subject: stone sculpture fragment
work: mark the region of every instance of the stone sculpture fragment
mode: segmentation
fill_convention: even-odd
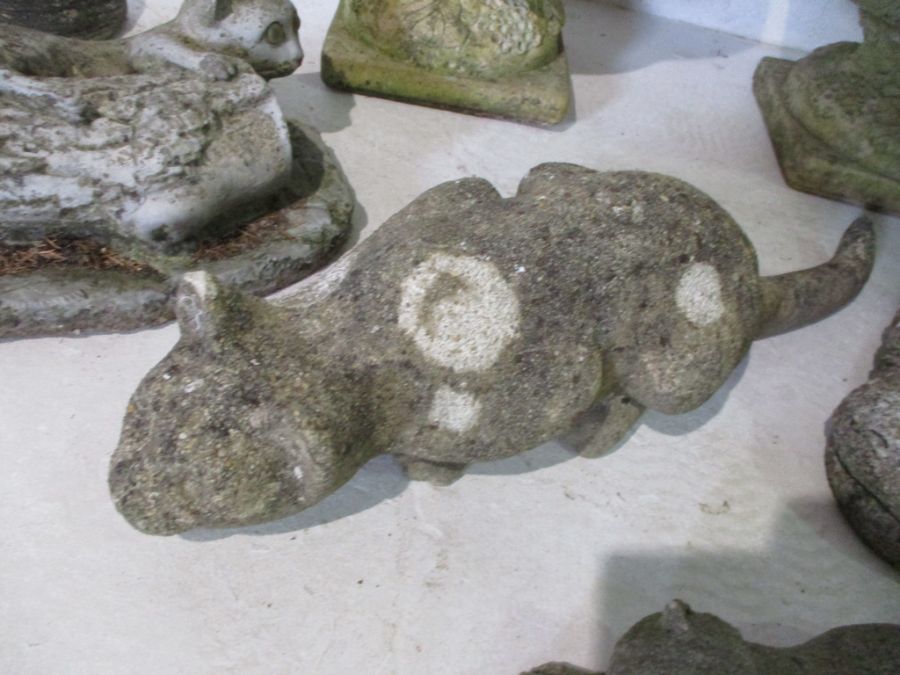
[[[883,559],[900,569],[900,311],[884,333],[883,343],[875,358],[875,366],[867,383],[850,393],[834,413],[830,421],[825,459],[829,482],[842,512],[859,536]]]
[[[843,675],[851,673],[891,675],[900,663],[900,624],[866,624],[837,627],[801,645],[785,648],[771,647],[744,640],[736,628],[712,614],[694,612],[686,603],[675,599],[661,612],[646,617],[633,626],[616,644],[606,675],[705,675],[711,673],[726,673],[733,675]],[[592,671],[566,663],[549,663],[521,675],[604,675],[599,671]]]

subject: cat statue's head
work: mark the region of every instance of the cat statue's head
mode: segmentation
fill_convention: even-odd
[[[268,79],[290,75],[299,67],[303,59],[303,51],[299,41],[300,20],[293,4],[288,0],[185,0],[176,20],[179,31],[202,48],[246,60],[262,77]]]
[[[182,337],[169,354],[143,379],[128,405],[119,445],[111,461],[110,489],[117,508],[135,528],[151,534],[172,534],[191,529],[201,523],[229,526],[271,519],[273,513],[289,514],[315,504],[353,474],[334,470],[331,462],[344,448],[332,438],[313,391],[329,388],[305,373],[303,367],[290,368],[291,344],[271,337],[278,318],[268,303],[222,285],[204,271],[185,274],[176,297],[176,312]]]

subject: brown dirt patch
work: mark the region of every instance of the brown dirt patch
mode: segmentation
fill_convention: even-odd
[[[274,212],[256,219],[227,237],[214,240],[201,240],[192,256],[193,262],[209,262],[231,257],[247,250],[252,249],[266,242],[286,237],[288,222],[280,213]]]
[[[45,239],[36,244],[21,246],[0,245],[0,276],[20,275],[47,268],[78,267],[95,270],[117,270],[139,275],[157,276],[158,272],[150,266],[122,255],[96,241],[85,238],[69,238],[55,237]],[[215,240],[200,240],[192,257],[193,262],[209,262],[232,257],[269,241],[287,237],[288,222],[283,216],[276,212],[256,219],[227,237]]]
[[[47,238],[36,244],[18,247],[0,245],[0,276],[25,274],[41,269],[53,267],[79,267],[96,270],[118,270],[140,275],[157,275],[158,273],[151,267],[115,252],[98,242],[88,239]]]

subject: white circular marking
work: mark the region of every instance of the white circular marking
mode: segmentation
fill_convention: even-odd
[[[481,411],[481,404],[473,394],[454,390],[448,386],[442,385],[436,393],[429,414],[429,422],[433,423],[446,430],[458,433],[462,433],[472,428],[477,421]]]
[[[519,303],[515,292],[494,264],[472,257],[435,254],[415,268],[402,284],[402,295],[398,315],[398,325],[416,344],[427,357],[458,372],[485,370],[493,364],[510,341],[517,335],[520,319]]]
[[[698,326],[706,326],[716,322],[721,318],[725,310],[721,296],[721,287],[719,274],[713,266],[707,263],[694,263],[681,277],[676,292],[676,302],[677,306],[690,322]]]

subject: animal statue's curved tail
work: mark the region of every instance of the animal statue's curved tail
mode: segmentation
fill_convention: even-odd
[[[758,338],[779,334],[817,321],[833,313],[848,303],[860,292],[872,269],[875,255],[875,237],[871,220],[865,216],[861,216],[846,230],[833,257],[827,262],[812,268],[775,276],[761,278],[760,283],[763,304]]]

